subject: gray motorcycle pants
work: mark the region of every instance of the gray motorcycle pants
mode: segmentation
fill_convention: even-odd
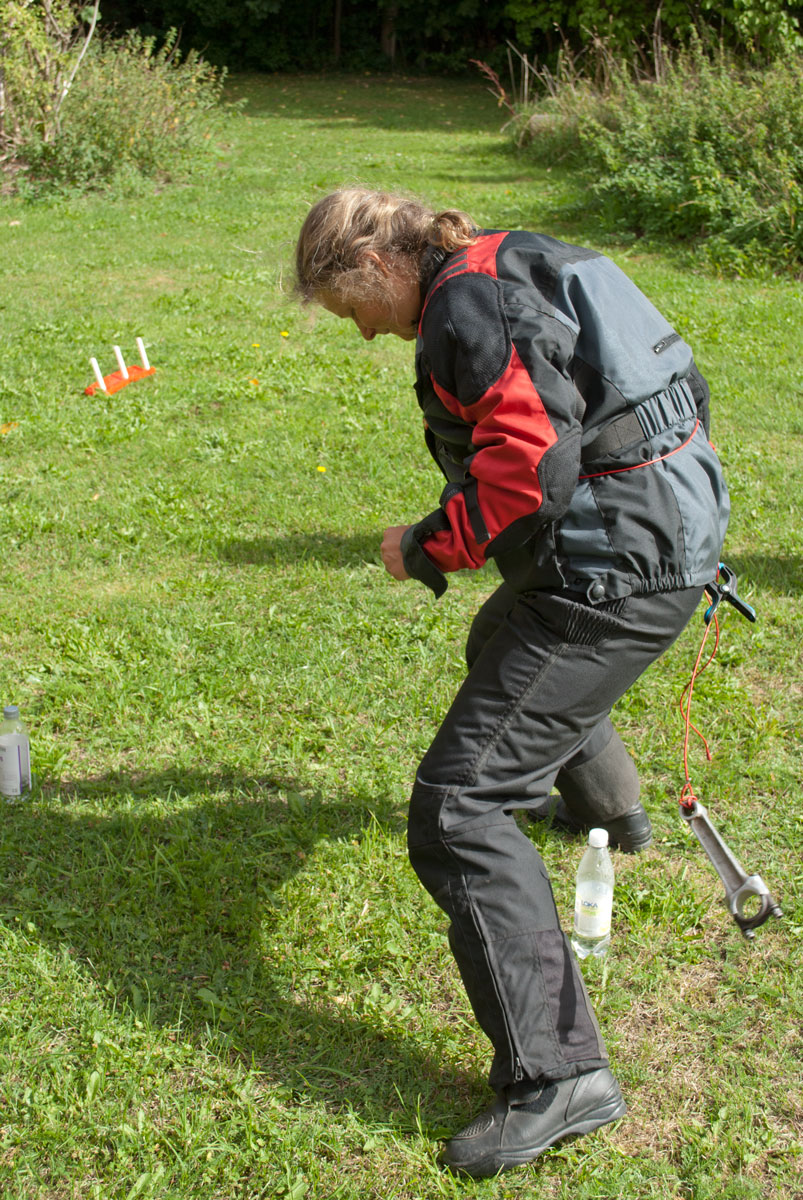
[[[569,593],[531,593],[517,596],[503,584],[476,616],[468,641],[469,672],[419,768],[411,799],[408,830],[410,860],[421,881],[450,919],[449,941],[475,1016],[495,1049],[489,1080],[496,1091],[519,1079],[563,1079],[607,1064],[607,1054],[575,957],[561,928],[545,864],[513,814],[548,797],[560,772],[591,760],[607,746],[614,732],[608,715],[614,703],[683,630],[703,594],[699,588],[627,598],[594,606]]]

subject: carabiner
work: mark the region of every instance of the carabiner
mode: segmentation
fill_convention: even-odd
[[[721,601],[725,600],[735,607],[738,612],[752,622],[757,621],[755,610],[737,595],[737,576],[725,563],[719,562],[716,580],[706,585],[705,590],[711,602],[704,615],[705,624],[709,624],[717,610]]]

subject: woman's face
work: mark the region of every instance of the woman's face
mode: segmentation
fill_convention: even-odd
[[[353,320],[363,338],[368,341],[373,340],[377,335],[391,334],[409,342],[416,338],[421,305],[420,290],[417,281],[395,274],[377,255],[374,261],[383,278],[383,295],[375,301],[350,301],[327,291],[320,293],[317,298],[326,310],[339,317]]]

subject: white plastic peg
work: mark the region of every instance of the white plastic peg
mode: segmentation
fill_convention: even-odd
[[[121,373],[124,379],[129,379],[129,374],[121,349],[118,345],[114,345],[113,350]]]
[[[139,352],[142,365],[145,370],[149,370],[150,366],[145,349],[143,339],[140,337],[136,337],[136,344]]]
[[[101,372],[96,358],[93,357],[89,359],[99,387],[102,391],[107,392],[108,390],[103,376]]]

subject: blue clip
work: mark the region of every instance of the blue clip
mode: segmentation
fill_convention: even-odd
[[[734,572],[721,561],[718,567],[717,580],[705,586],[705,590],[711,602],[704,616],[705,623],[709,624],[717,610],[721,601],[725,600],[736,608],[738,612],[752,622],[756,621],[756,614],[754,609],[737,595],[737,578]]]

